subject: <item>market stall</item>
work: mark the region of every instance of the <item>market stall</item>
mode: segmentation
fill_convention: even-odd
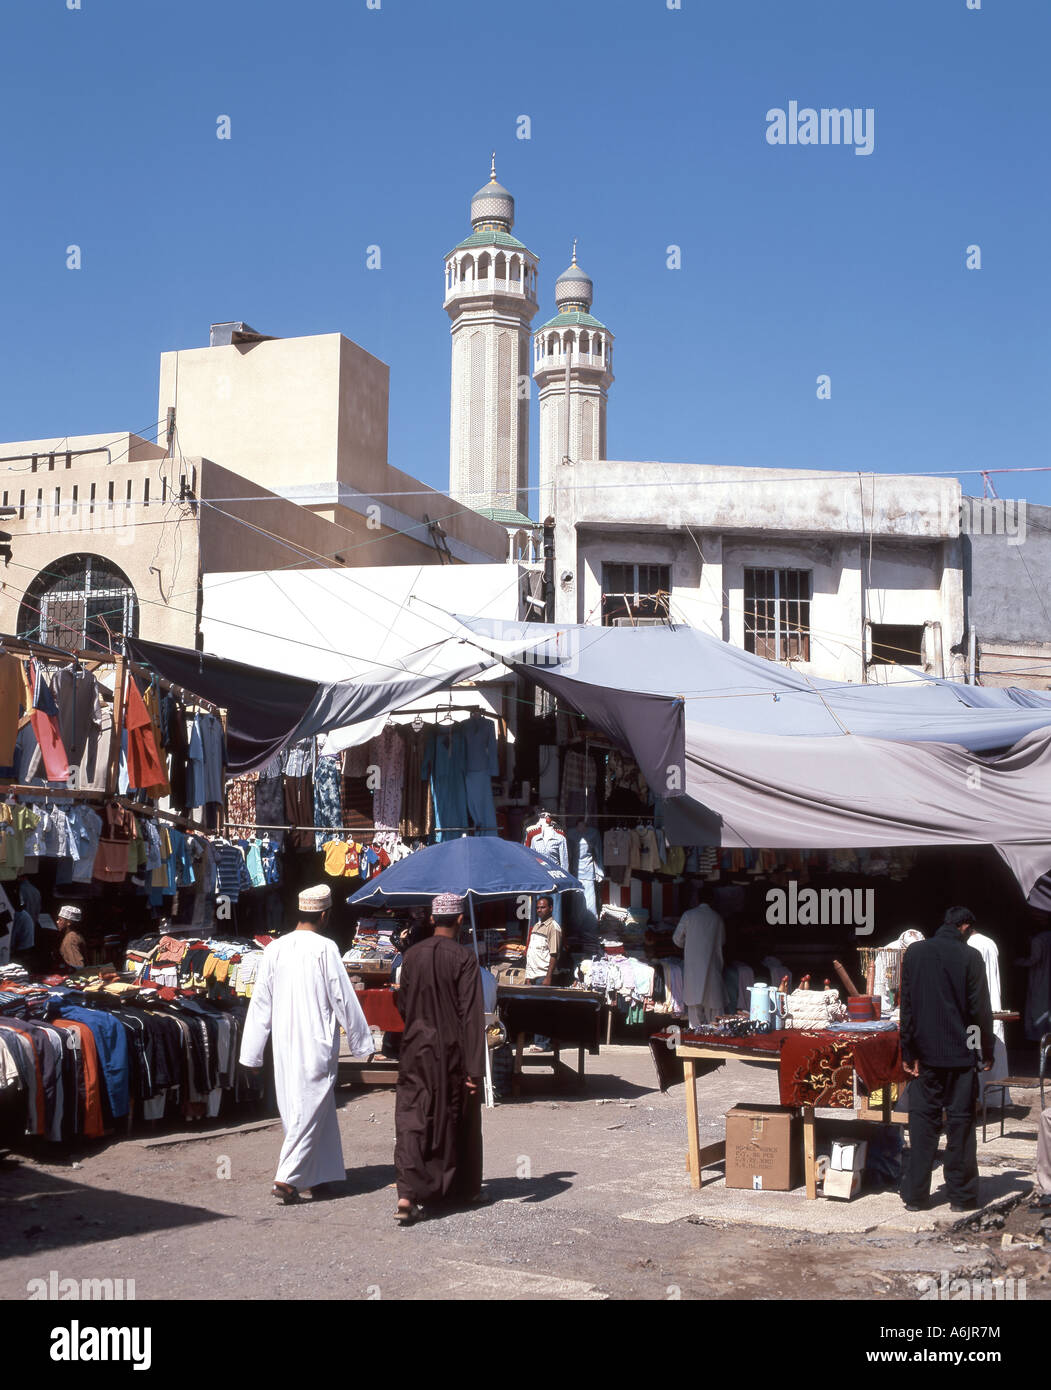
[[[581,885],[568,871],[539,852],[497,838],[464,836],[428,847],[387,869],[383,874],[356,891],[347,902],[349,906],[374,904],[427,905],[438,893],[453,892],[467,901],[470,913],[471,937],[476,953],[480,955],[476,916],[477,901],[508,900],[527,912],[514,919],[526,927],[531,921],[531,901],[538,895],[581,892]],[[491,1072],[486,1074],[487,1104],[493,1104]],[[527,998],[513,1002],[528,1014],[533,1007]],[[524,1032],[529,1022],[520,1012],[519,1021]],[[563,991],[573,1008],[573,990]],[[491,1065],[487,1049],[487,1068]]]
[[[807,1199],[817,1198],[815,1111],[818,1107],[854,1112],[857,1119],[899,1124],[907,1123],[907,1115],[893,1111],[892,1086],[906,1082],[901,1060],[900,1037],[896,1028],[867,1034],[848,1027],[830,1027],[819,1032],[779,1030],[737,1038],[718,1032],[655,1035],[650,1041],[659,1071],[656,1049],[671,1047],[683,1064],[688,1137],[687,1165],[693,1187],[700,1187],[702,1169],[725,1160],[725,1140],[700,1148],[696,1083],[698,1062],[714,1062],[720,1065],[733,1058],[778,1068],[781,1105],[798,1113],[802,1118],[804,1167]],[[874,1111],[869,1100],[875,1091],[880,1093],[880,1108]]]

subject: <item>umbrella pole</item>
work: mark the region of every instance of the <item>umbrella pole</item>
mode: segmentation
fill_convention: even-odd
[[[491,1069],[490,1052],[487,1038],[484,1038],[484,1047],[485,1075],[484,1081],[485,1103],[487,1108],[495,1108],[494,1096]],[[479,955],[473,894],[467,893],[470,911],[472,941],[477,961],[481,970]]]

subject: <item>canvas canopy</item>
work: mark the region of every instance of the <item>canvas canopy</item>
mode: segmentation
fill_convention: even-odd
[[[153,643],[131,642],[132,652],[167,678],[229,709],[230,771],[256,768],[287,742],[383,715],[436,690],[507,665],[566,700],[635,757],[654,793],[665,800],[665,827],[673,843],[739,846],[828,848],[934,844],[995,845],[1027,894],[1051,864],[1051,697],[1041,692],[992,689],[925,680],[895,685],[852,685],[811,677],[739,650],[688,628],[562,627],[446,614],[452,621],[430,645],[384,666],[363,666],[355,679],[329,683],[310,681]]]
[[[987,689],[948,683],[855,686],[811,677],[739,650],[691,629],[554,627],[463,618],[459,620],[478,636],[481,647],[551,690],[632,751],[654,793],[666,799],[665,830],[674,843],[738,846],[827,848],[933,844],[992,844],[1010,866],[1025,894],[1051,866],[1051,699],[1041,692]]]

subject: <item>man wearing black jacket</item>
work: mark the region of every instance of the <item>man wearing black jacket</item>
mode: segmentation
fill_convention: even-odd
[[[995,1038],[987,983],[981,955],[968,947],[965,940],[975,923],[974,914],[965,907],[950,908],[934,938],[910,945],[902,960],[900,1012],[901,1042],[904,1071],[914,1079],[909,1089],[909,1159],[900,1192],[907,1210],[922,1210],[929,1201],[932,1172],[945,1111],[946,1147],[943,1170],[953,1212],[972,1209],[978,1205],[978,1172],[975,1127],[978,1090],[977,1065],[987,1072],[992,1065]]]

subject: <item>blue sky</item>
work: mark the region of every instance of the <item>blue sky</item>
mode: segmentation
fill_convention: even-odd
[[[5,78],[0,93],[0,309],[0,440],[154,427],[159,352],[205,345],[210,322],[238,318],[279,337],[339,330],[391,365],[390,461],[437,487],[448,487],[449,321],[443,309],[443,254],[469,231],[467,201],[488,174],[488,150],[517,202],[516,233],[541,259],[539,324],[554,311],[553,287],[577,235],[580,261],[596,281],[594,311],[617,335],[607,449],[612,458],[877,471],[935,471],[1047,465],[1051,354],[1048,258],[1051,239],[1046,82],[1051,8],[1040,0],[873,0],[681,0],[533,0],[523,6],[466,0],[336,0],[184,0],[168,5],[131,0],[7,0],[0,13]],[[874,149],[768,145],[766,112],[794,100],[802,106],[874,108]],[[996,479],[1001,494],[1051,503],[1051,472]],[[383,270],[365,269],[367,245],[381,245]],[[81,245],[83,268],[67,270],[65,248]],[[982,270],[965,269],[966,247],[980,245]],[[232,139],[216,140],[218,115],[231,116]],[[530,116],[532,139],[516,140],[516,118]],[[682,247],[682,269],[666,268],[668,245]],[[831,376],[831,400],[817,400],[816,378]]]

